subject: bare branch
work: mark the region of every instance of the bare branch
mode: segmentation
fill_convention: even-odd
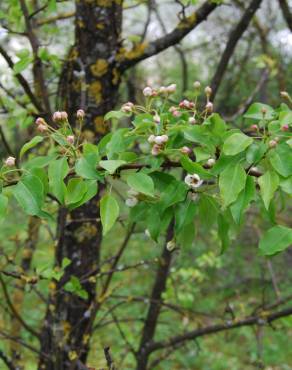
[[[121,62],[121,69],[124,70],[132,66],[141,61],[159,53],[164,50],[178,43],[188,34],[196,27],[201,23],[207,19],[207,18],[218,5],[213,2],[206,1],[200,8],[189,16],[184,18],[179,22],[174,30],[162,37],[145,45],[144,51],[135,57],[130,57],[131,51],[129,55],[126,53]],[[137,46],[143,49],[143,45],[141,44]]]
[[[214,100],[217,92],[227,68],[230,60],[234,52],[236,46],[238,42],[248,27],[248,26],[254,15],[258,9],[262,1],[263,0],[252,0],[249,6],[244,13],[242,17],[236,26],[232,31],[229,38],[224,51],[222,55],[216,71],[211,82],[212,94],[210,98]]]
[[[279,0],[279,2],[282,12],[284,19],[285,19],[290,30],[292,33],[292,14],[289,9],[289,4],[288,6],[287,0]]]

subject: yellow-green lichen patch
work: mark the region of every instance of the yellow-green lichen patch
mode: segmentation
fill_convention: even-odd
[[[90,97],[94,98],[95,101],[98,105],[102,99],[102,85],[100,81],[94,81],[89,87],[89,93]]]
[[[101,134],[105,134],[107,131],[107,126],[104,120],[103,116],[97,116],[96,118],[95,116],[94,122],[95,132]]]
[[[194,13],[180,21],[178,25],[178,28],[181,29],[192,27],[196,24],[197,18],[197,17],[196,13]]]
[[[108,70],[108,62],[104,59],[98,59],[95,64],[94,64],[90,67],[91,71],[94,76],[99,77],[103,76]]]

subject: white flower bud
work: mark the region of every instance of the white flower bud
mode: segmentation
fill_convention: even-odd
[[[129,207],[131,208],[136,206],[138,202],[138,199],[134,197],[132,197],[127,199],[126,198],[125,204]]]
[[[10,156],[4,161],[6,162],[4,162],[7,167],[14,167],[15,165],[15,163],[16,159],[14,157]]]
[[[175,241],[173,240],[169,241],[168,241],[166,245],[166,249],[171,252],[172,251],[175,249],[176,245]]]
[[[176,90],[177,85],[175,84],[170,84],[167,88],[167,92],[170,93],[174,93]]]
[[[152,133],[148,138],[149,139],[147,139],[149,143],[154,143],[155,141],[155,137]]]
[[[216,162],[217,161],[213,158],[209,158],[207,161],[207,166],[209,167],[213,167]]]
[[[143,95],[147,97],[151,96],[153,92],[152,88],[148,86],[144,88],[143,91]]]
[[[189,123],[192,124],[196,124],[197,121],[196,121],[195,117],[190,117],[188,120]]]
[[[53,117],[52,118],[54,122],[58,122],[62,121],[62,113],[59,111],[57,111],[53,113]]]
[[[281,97],[286,99],[290,97],[289,96],[288,92],[284,91],[281,91],[280,94]]]
[[[277,141],[275,140],[270,140],[268,144],[270,148],[273,148],[277,146]]]
[[[189,147],[185,146],[181,148],[180,147],[180,152],[187,155],[191,154],[192,151]]]
[[[153,118],[155,123],[158,124],[160,123],[160,116],[156,113]]]
[[[207,86],[204,91],[205,91],[205,93],[208,97],[212,94],[212,90],[211,87]]]
[[[155,143],[159,145],[162,145],[164,142],[164,138],[161,136],[156,136],[155,139]]]
[[[169,112],[172,113],[177,110],[177,108],[173,106],[172,106],[169,108]]]
[[[40,117],[38,117],[35,122],[37,126],[43,124],[41,125],[46,125],[46,123],[44,119]]]
[[[42,133],[48,130],[47,125],[41,124],[40,123],[37,127],[37,131],[41,132]]]
[[[156,144],[152,147],[151,154],[155,156],[159,155],[160,151],[161,151],[161,147],[158,145]]]
[[[168,92],[166,87],[165,86],[161,86],[158,91],[159,91],[159,93],[163,94]]]
[[[199,89],[201,87],[201,83],[199,81],[195,81],[193,85],[195,89]]]
[[[127,193],[129,197],[134,197],[138,196],[139,193],[138,192],[131,188],[131,189],[128,190]]]
[[[163,143],[166,143],[169,139],[168,135],[165,134],[161,136],[161,138],[163,141]]]

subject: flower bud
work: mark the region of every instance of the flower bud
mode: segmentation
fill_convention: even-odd
[[[177,87],[177,85],[175,84],[169,84],[171,85],[167,86],[167,88],[166,88],[168,93],[170,93],[170,94],[175,92]]]
[[[198,194],[194,192],[191,192],[190,194],[190,198],[192,201],[196,201],[198,198]]]
[[[155,123],[158,124],[160,123],[160,116],[156,113],[153,118]]]
[[[132,197],[136,197],[140,194],[138,192],[131,188],[131,189],[128,190],[127,193],[129,197],[134,198]]]
[[[164,144],[164,138],[161,136],[156,136],[154,141],[157,145],[161,145]]]
[[[264,117],[266,115],[267,111],[267,110],[264,106],[262,109],[261,107],[261,112],[263,115]]]
[[[7,167],[14,167],[15,165],[16,159],[14,157],[10,156],[4,161],[6,162],[4,162]]]
[[[189,101],[185,99],[186,100],[184,100],[179,103],[179,107],[182,108],[189,108],[190,102]]]
[[[165,143],[167,142],[169,138],[168,135],[165,134],[161,136],[162,142]]]
[[[172,113],[174,117],[180,117],[181,116],[181,112],[177,110],[174,110]]]
[[[213,103],[209,102],[206,104],[206,110],[208,113],[212,113],[214,108],[213,105]]]
[[[121,108],[121,111],[125,113],[129,113],[133,111],[134,104],[130,102],[126,102],[128,103],[123,104]]]
[[[258,131],[258,126],[255,124],[254,124],[250,126],[251,130],[254,131]]]
[[[78,119],[83,120],[85,115],[85,114],[84,110],[80,109],[78,109],[76,114]]]
[[[149,143],[154,143],[155,141],[155,137],[153,134],[149,136],[147,140],[148,140]]]
[[[47,125],[39,124],[37,127],[37,131],[41,132],[42,133],[48,130]]]
[[[158,91],[159,93],[163,94],[168,92],[166,87],[165,86],[161,86]]]
[[[46,125],[46,123],[44,119],[40,117],[38,117],[35,122],[36,125],[42,125],[40,124],[45,125]]]
[[[289,125],[288,124],[284,124],[281,128],[281,130],[285,132],[285,131],[289,131]]]
[[[180,151],[183,155],[184,154],[188,155],[192,153],[192,151],[189,147],[185,146],[181,148],[180,147]]]
[[[209,97],[211,96],[212,92],[212,91],[211,87],[207,86],[204,91],[205,91],[206,96]]]
[[[285,99],[289,99],[289,96],[288,92],[284,91],[281,91],[280,94],[281,97]]]
[[[199,175],[197,174],[189,174],[185,177],[184,181],[190,188],[195,189],[199,187],[203,184],[203,180],[201,180]]]
[[[148,86],[144,88],[143,91],[143,95],[146,97],[148,97],[152,95],[153,91],[151,87]]]
[[[169,112],[172,113],[177,110],[176,107],[172,106],[169,108]]]
[[[151,154],[155,156],[159,155],[160,151],[161,151],[161,147],[159,145],[155,144],[154,144],[151,151]]]
[[[277,146],[277,141],[275,140],[270,140],[268,144],[270,148],[273,148]]]
[[[73,145],[74,143],[75,138],[74,137],[73,135],[70,135],[66,137],[66,140],[68,144]]]
[[[138,199],[134,197],[132,197],[127,199],[126,198],[125,204],[129,207],[131,208],[136,206],[138,202]]]
[[[54,111],[53,118],[52,116],[53,121],[57,123],[58,122],[62,121],[62,113],[60,111],[56,111],[55,113]]]
[[[64,121],[68,120],[68,116],[67,112],[63,111],[61,113],[61,120]]]
[[[166,245],[166,249],[171,252],[172,251],[175,249],[176,245],[175,241],[173,240],[169,241],[168,241]]]
[[[213,158],[209,158],[207,161],[207,163],[206,163],[208,167],[213,167],[216,162],[217,161]]]
[[[195,117],[190,117],[188,120],[189,123],[192,124],[196,124],[196,120]]]
[[[200,89],[201,85],[202,84],[198,81],[195,81],[193,85],[195,89]]]

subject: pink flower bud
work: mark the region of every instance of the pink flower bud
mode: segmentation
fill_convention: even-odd
[[[188,120],[189,123],[192,124],[196,124],[197,121],[196,121],[195,117],[190,117]]]
[[[268,144],[270,148],[273,148],[277,146],[277,141],[275,140],[270,140]]]
[[[186,100],[184,100],[179,103],[179,107],[182,108],[189,108],[190,101],[189,103],[189,101],[185,99]]]
[[[40,117],[38,117],[35,122],[37,124],[35,125],[40,125],[41,124],[46,125],[46,123],[44,119]]]
[[[213,103],[209,102],[206,104],[206,110],[208,113],[212,113],[214,108],[213,107]]]
[[[180,147],[180,151],[183,155],[184,154],[188,155],[192,153],[192,151],[189,147],[185,146],[181,148]]]
[[[148,86],[144,88],[143,91],[143,95],[147,97],[151,96],[153,92],[152,88]]]
[[[134,105],[133,103],[129,102],[124,104],[123,104],[121,108],[121,110],[122,112],[127,113],[132,112]]]
[[[155,156],[159,155],[161,148],[159,145],[155,144],[154,144],[153,148],[152,146],[151,154]]]
[[[169,112],[172,113],[177,110],[177,108],[173,106],[172,106],[169,108]]]
[[[164,143],[164,139],[163,136],[156,136],[154,142],[158,145],[162,145]]]
[[[258,131],[258,126],[255,124],[254,124],[250,126],[251,130],[254,131]]]
[[[61,113],[61,119],[62,121],[66,121],[68,119],[68,115],[67,112],[63,111]]]
[[[172,112],[173,116],[176,117],[180,117],[181,116],[181,112],[177,110],[176,110]]]
[[[153,118],[155,123],[158,124],[160,123],[160,116],[157,114],[155,114]]]
[[[10,156],[4,161],[6,162],[4,162],[7,167],[14,167],[15,165],[15,163],[16,159],[14,157]]]
[[[78,119],[83,120],[85,115],[85,114],[84,110],[81,109],[77,110],[77,111],[76,115]]]
[[[165,134],[161,136],[162,142],[162,143],[166,143],[169,139],[168,135],[165,135]]]
[[[75,139],[73,135],[70,135],[66,137],[66,139],[67,143],[71,145],[75,143],[74,142]]]
[[[56,111],[55,113],[54,111],[53,118],[52,116],[53,121],[57,123],[58,122],[62,121],[62,113],[60,111]]]
[[[285,132],[285,131],[289,131],[289,125],[288,124],[284,124],[281,128],[281,130]]]
[[[47,125],[39,124],[37,127],[37,131],[41,132],[42,133],[48,130]]]

